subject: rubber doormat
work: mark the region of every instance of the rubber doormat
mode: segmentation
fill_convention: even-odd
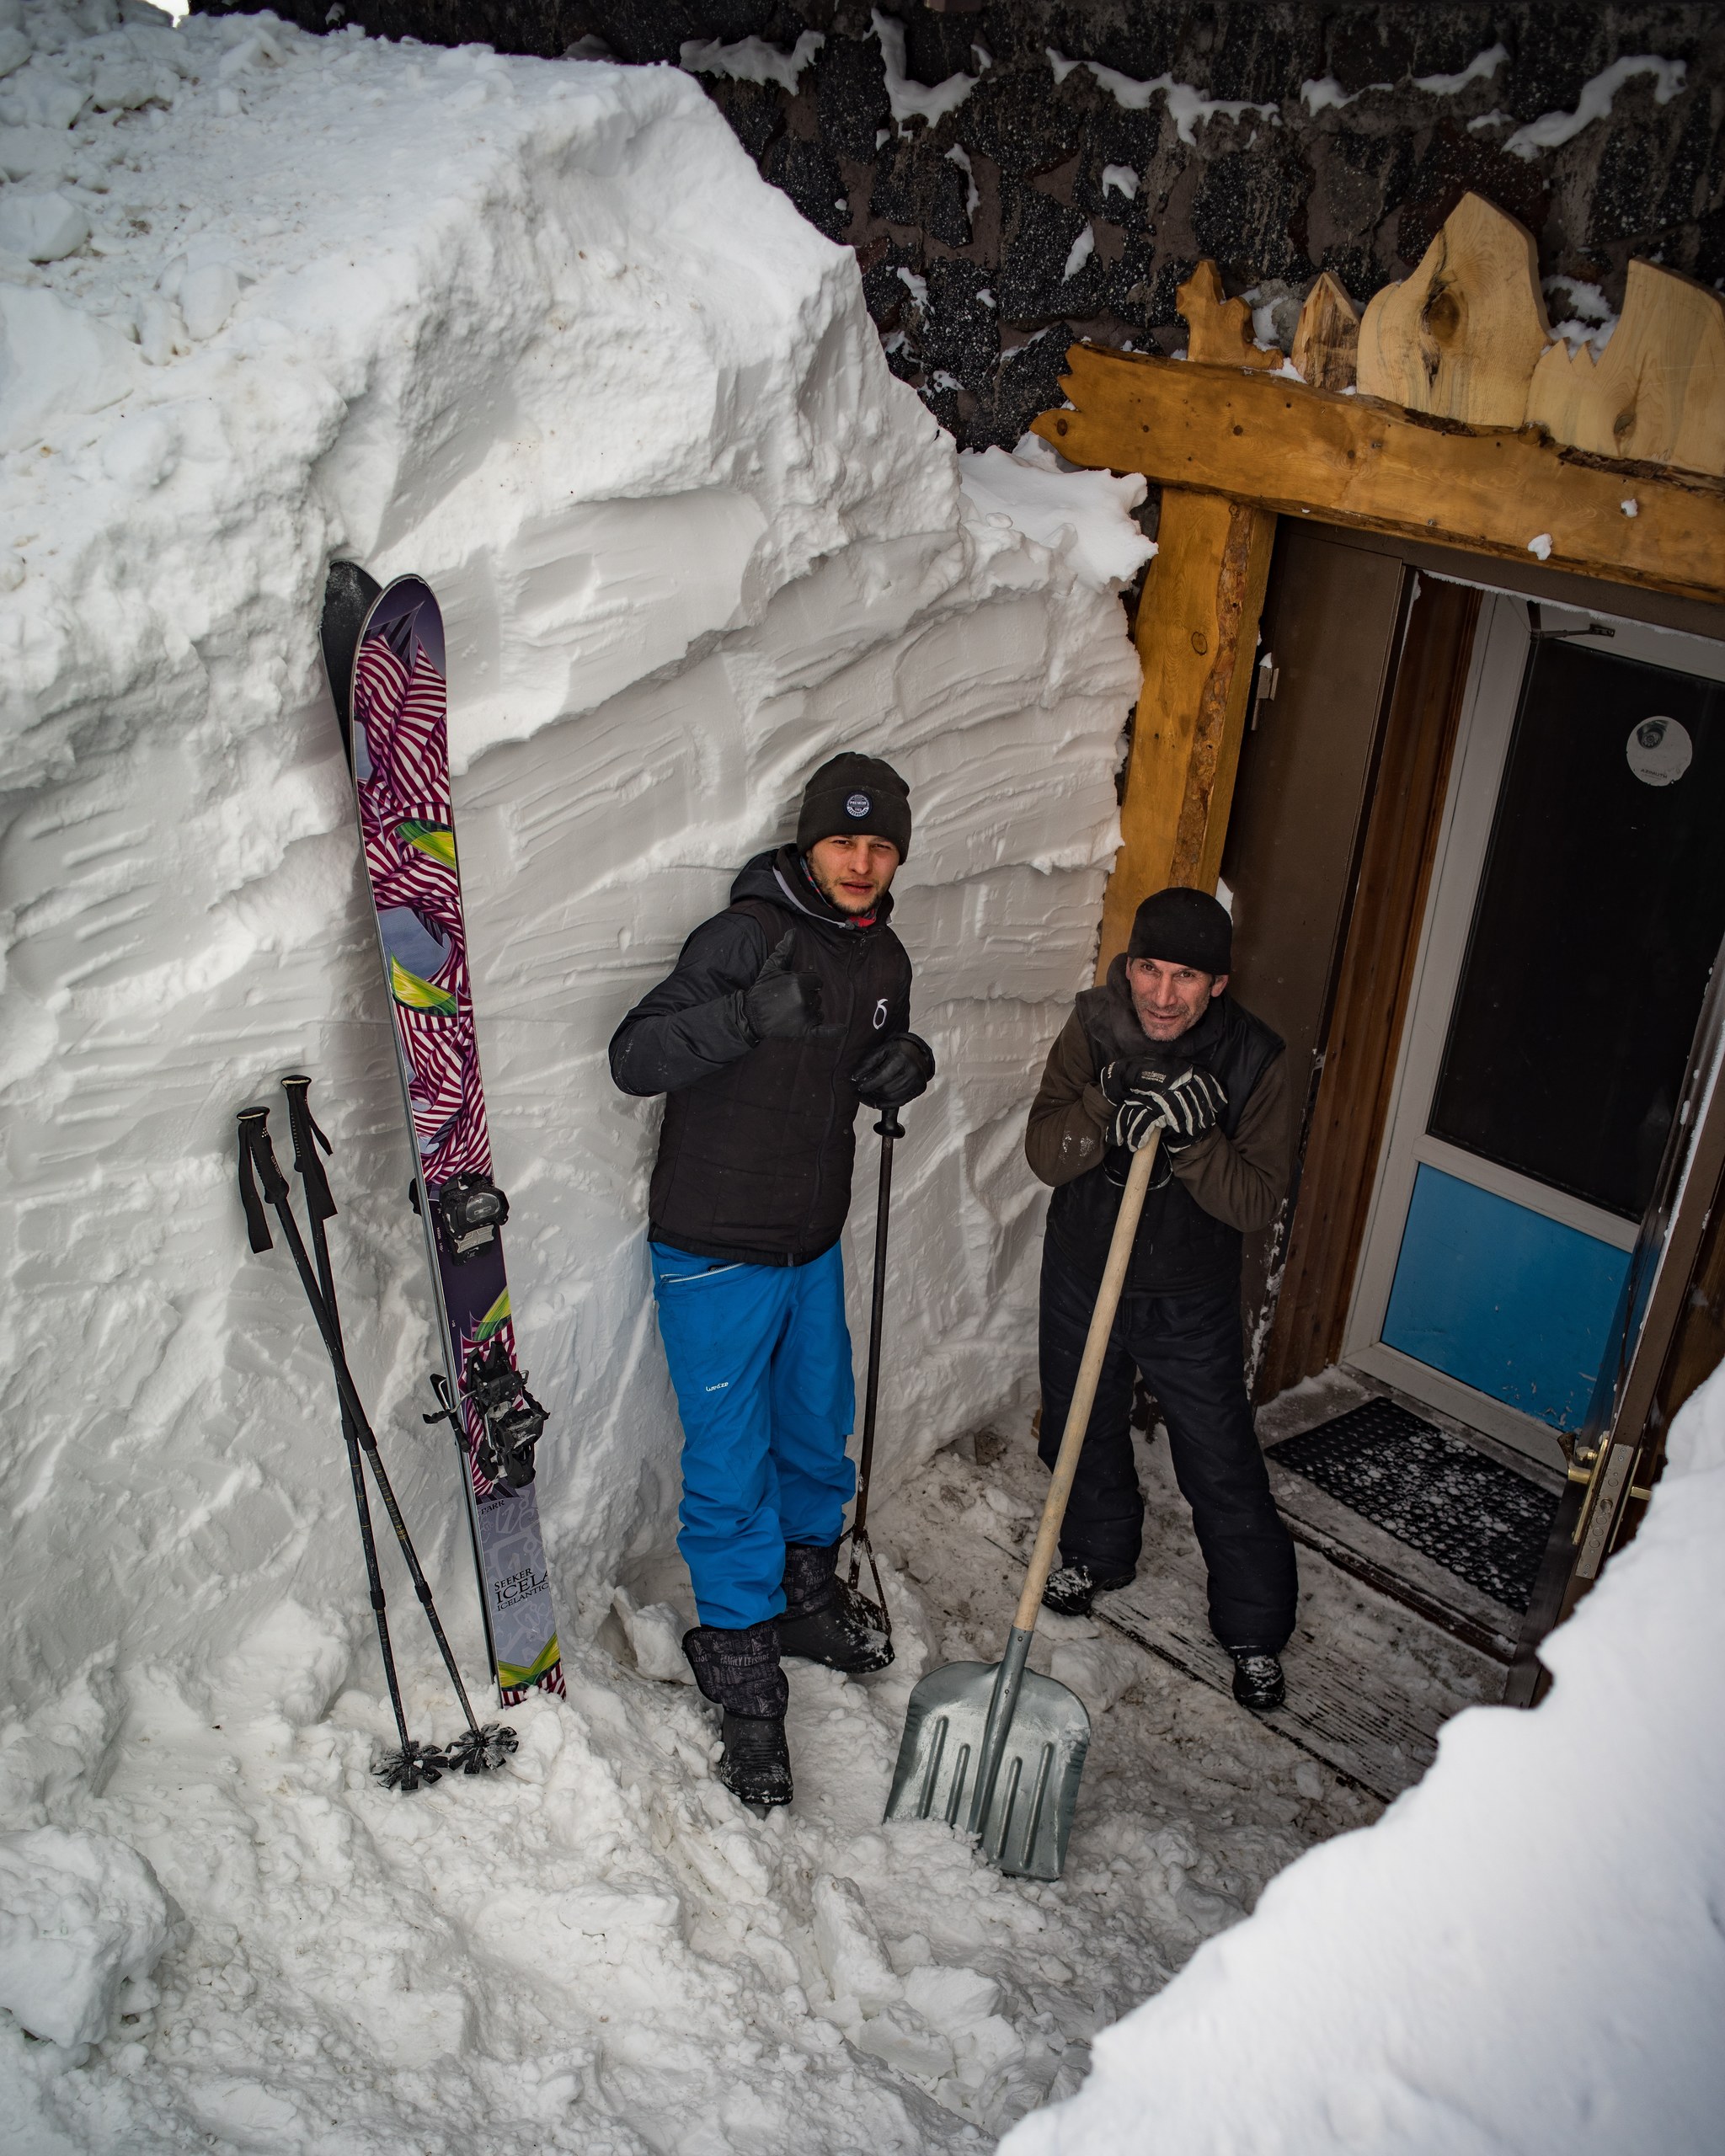
[[[1386,1399],[1369,1401],[1269,1448],[1269,1458],[1307,1478],[1331,1497],[1512,1609],[1526,1612],[1558,1504],[1558,1496]]]

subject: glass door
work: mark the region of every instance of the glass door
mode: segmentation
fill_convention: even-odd
[[[1631,1254],[1658,1175],[1725,915],[1725,646],[1546,607],[1535,625],[1526,601],[1499,596],[1485,605],[1385,1147],[1346,1337],[1346,1359],[1433,1406],[1557,1464],[1557,1435],[1582,1426],[1602,1366],[1620,1348]]]

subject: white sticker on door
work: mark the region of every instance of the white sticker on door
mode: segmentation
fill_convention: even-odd
[[[1636,778],[1650,786],[1663,787],[1675,783],[1687,771],[1694,755],[1690,734],[1681,723],[1669,717],[1657,716],[1643,720],[1632,731],[1626,745],[1626,760]]]

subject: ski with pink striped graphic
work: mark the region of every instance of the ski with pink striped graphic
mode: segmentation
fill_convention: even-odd
[[[420,1215],[439,1314],[444,1369],[433,1377],[441,1413],[456,1431],[493,1669],[503,1705],[515,1705],[535,1685],[561,1694],[564,1688],[535,1490],[535,1449],[546,1418],[519,1368],[501,1235],[509,1203],[494,1182],[470,987],[447,757],[446,656],[441,613],[428,585],[409,576],[381,589],[354,563],[335,563],[329,572],[323,642],[354,785],[414,1160],[411,1199]]]

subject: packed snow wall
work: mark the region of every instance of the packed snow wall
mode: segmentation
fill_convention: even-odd
[[[1115,830],[1114,774],[1137,674],[1114,590],[1148,551],[1127,514],[1138,484],[1016,464],[996,451],[969,471],[879,354],[852,254],[820,237],[760,176],[686,75],[312,38],[253,16],[171,26],[147,7],[90,1],[0,19],[0,120],[14,179],[0,197],[0,473],[4,1097],[3,1696],[24,1705],[104,1656],[195,1668],[282,1599],[364,1616],[332,1386],[286,1256],[251,1257],[234,1185],[233,1112],[302,1067],[334,1146],[335,1257],[354,1368],[473,1662],[478,1644],[447,1438],[420,1428],[433,1331],[351,801],[315,632],[330,557],[431,579],[449,624],[456,793],[478,1015],[522,1356],[552,1418],[539,1483],[564,1625],[590,1630],[611,1587],[669,1544],[679,1433],[649,1305],[644,1203],[659,1108],[614,1093],[603,1057],[610,1031],[752,852],[786,835],[804,776],[841,745],[887,755],[911,780],[918,825],[898,913],[942,1077],[908,1117],[894,1230],[883,1471],[1027,1402],[1039,1206],[1019,1145],[1036,1067],[1088,964]],[[874,1141],[864,1136],[850,1269],[859,1319]]]

